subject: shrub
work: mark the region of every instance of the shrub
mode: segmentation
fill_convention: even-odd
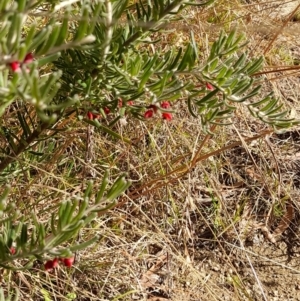
[[[272,93],[259,98],[253,98],[261,93],[260,77],[256,75],[263,65],[264,57],[250,58],[242,49],[246,44],[242,35],[238,35],[233,31],[228,34],[221,32],[219,38],[212,44],[209,56],[204,61],[199,55],[199,49],[191,31],[189,43],[184,47],[169,46],[166,52],[156,47],[159,35],[164,29],[165,25],[178,19],[180,11],[191,5],[210,5],[215,1],[153,0],[130,4],[128,0],[82,1],[71,4],[67,1],[25,0],[14,1],[2,0],[0,4],[0,93],[1,135],[5,142],[1,144],[0,176],[2,183],[8,184],[11,179],[23,171],[18,158],[22,155],[31,162],[49,161],[46,150],[50,147],[53,134],[60,130],[58,124],[75,115],[78,120],[116,137],[121,138],[112,128],[124,115],[146,121],[158,116],[170,122],[177,115],[172,110],[172,103],[179,99],[185,102],[192,118],[199,118],[201,128],[208,133],[212,124],[227,125],[239,104],[246,106],[252,115],[278,130],[300,122],[288,116],[288,111],[282,110],[282,106]],[[9,269],[17,269],[21,266],[15,264],[16,260],[22,260],[22,268],[29,268],[36,259],[46,262],[46,270],[58,263],[57,258],[63,258],[65,266],[71,266],[74,252],[88,246],[96,241],[97,237],[83,243],[71,244],[71,239],[97,216],[97,212],[106,212],[115,205],[117,199],[131,184],[123,174],[117,178],[105,194],[109,181],[108,173],[104,172],[102,183],[96,193],[91,182],[87,184],[84,194],[62,201],[52,214],[49,223],[41,222],[37,213],[33,212],[28,216],[21,212],[9,197],[9,188],[4,189],[0,202],[1,219],[0,252],[0,266]],[[104,121],[109,113],[113,117],[108,124]],[[43,25],[38,22],[44,18]]]

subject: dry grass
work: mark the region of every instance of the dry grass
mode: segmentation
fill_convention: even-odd
[[[40,262],[32,271],[6,272],[2,278],[21,290],[21,300],[170,300],[178,301],[239,300],[299,300],[299,258],[300,244],[298,227],[299,215],[299,168],[300,134],[296,127],[283,134],[272,133],[266,126],[255,120],[241,107],[237,112],[232,126],[214,129],[214,136],[205,136],[197,120],[188,115],[183,100],[174,104],[175,118],[170,123],[154,120],[146,123],[129,120],[126,126],[117,125],[115,130],[134,143],[129,144],[114,140],[109,136],[95,130],[93,138],[94,160],[89,168],[95,171],[94,183],[99,184],[105,168],[110,167],[113,177],[125,171],[133,181],[130,191],[119,200],[119,205],[107,215],[99,217],[91,226],[80,233],[79,239],[88,239],[97,234],[101,237],[98,243],[86,250],[77,254],[74,268],[67,270],[60,268],[53,273],[45,273]],[[177,23],[176,31],[167,32],[161,43],[167,47],[168,43],[180,44],[189,38],[189,30],[193,29],[201,52],[206,56],[211,43],[218,35],[220,28],[227,30],[234,27],[245,33],[249,41],[248,49],[252,56],[265,53],[267,62],[265,80],[265,92],[273,90],[278,97],[299,116],[300,77],[299,72],[300,47],[298,37],[299,23],[284,23],[287,17],[278,15],[278,1],[237,1],[219,1],[215,7],[207,9],[197,8],[186,12],[184,20]],[[48,164],[32,162],[27,178],[21,177],[12,180],[13,197],[28,208],[34,204],[41,217],[47,218],[44,212],[56,205],[64,197],[83,189],[82,179],[85,151],[85,126],[71,117],[62,127],[68,125],[71,130],[55,135],[53,149],[49,149]],[[192,160],[196,163],[191,169],[186,168]],[[291,69],[287,71],[275,71],[281,69]]]

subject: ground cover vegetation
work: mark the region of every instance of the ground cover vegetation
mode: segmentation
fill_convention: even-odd
[[[299,300],[299,171],[299,105],[300,81],[299,72],[300,50],[297,38],[299,34],[299,1],[110,0],[55,0],[1,0],[0,5],[0,182],[0,231],[1,300]]]

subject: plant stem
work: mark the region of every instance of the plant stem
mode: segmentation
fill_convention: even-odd
[[[23,152],[25,151],[28,146],[29,145],[37,139],[40,135],[49,125],[48,123],[42,123],[39,128],[39,129],[34,130],[31,135],[27,138],[25,142],[21,143],[20,144],[18,148],[14,153],[12,156],[9,156],[4,159],[0,164],[0,172],[1,172],[11,163],[16,160],[19,155]]]

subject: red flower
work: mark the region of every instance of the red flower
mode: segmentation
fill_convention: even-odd
[[[63,264],[67,267],[71,267],[73,265],[74,261],[74,257],[69,257],[71,258],[66,258],[62,259]]]
[[[154,112],[151,108],[150,110],[147,110],[144,114],[144,118],[151,118],[153,116]]]
[[[14,247],[10,247],[10,249],[9,250],[12,255],[14,255],[16,253],[16,249]]]
[[[20,70],[20,66],[21,64],[17,61],[15,61],[9,64],[13,72],[19,72]]]
[[[87,118],[91,120],[98,119],[102,118],[101,117],[101,115],[100,114],[96,114],[90,111],[88,111],[87,114]]]
[[[54,258],[52,262],[53,264],[53,268],[56,268],[58,265],[58,258]]]
[[[173,117],[171,113],[165,112],[163,112],[162,115],[163,119],[168,120],[168,121],[172,120]]]
[[[58,265],[58,260],[59,259],[55,258],[52,260],[47,261],[44,265],[46,271],[49,271],[57,267]]]
[[[104,107],[104,111],[107,116],[110,112],[110,109],[108,107]]]
[[[23,63],[28,64],[26,63],[31,63],[33,61],[33,57],[32,53],[28,53],[28,55],[27,53],[24,59]]]
[[[214,91],[214,87],[209,83],[206,83],[206,87],[207,89],[212,91],[213,89]]]
[[[168,101],[165,101],[161,103],[161,107],[165,109],[171,108],[169,107],[171,106],[170,103]]]
[[[87,114],[87,118],[91,120],[95,119],[94,118],[94,114],[92,112],[88,111]]]
[[[22,63],[21,63],[18,61],[16,61],[9,63],[9,65],[11,68],[13,72],[19,72],[20,70],[20,68],[23,63],[26,64],[31,63],[33,61],[33,57],[32,53],[27,53],[25,57]]]

